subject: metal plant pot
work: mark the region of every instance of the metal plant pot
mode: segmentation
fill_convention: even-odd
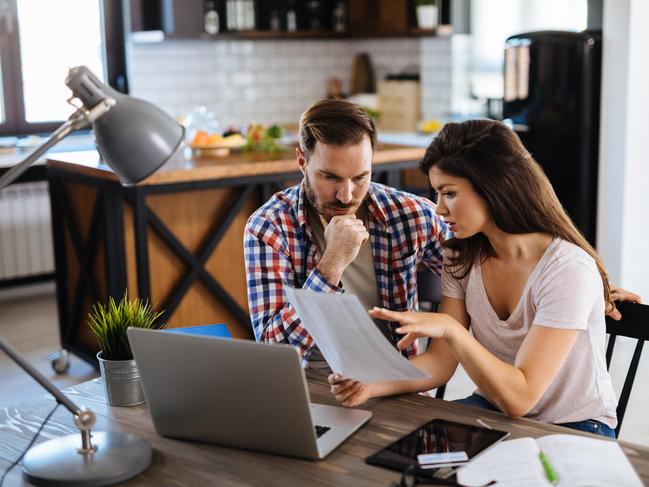
[[[140,380],[140,375],[135,360],[104,360],[101,356],[103,352],[98,352],[97,357],[99,362],[101,375],[104,380],[107,401],[110,406],[130,406],[140,404],[145,402],[145,400]]]

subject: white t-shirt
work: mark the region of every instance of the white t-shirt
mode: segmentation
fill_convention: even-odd
[[[602,281],[595,262],[582,248],[565,241],[556,239],[551,242],[529,277],[519,302],[507,321],[500,320],[489,302],[482,279],[481,266],[475,263],[465,278],[457,280],[445,271],[442,272],[442,295],[464,300],[474,337],[493,354],[505,362],[513,365],[519,349],[532,325],[582,330],[554,380],[539,401],[525,417],[555,424],[595,419],[615,428],[617,424],[616,411],[617,401],[605,363],[605,307]],[[479,394],[486,396],[478,389]]]

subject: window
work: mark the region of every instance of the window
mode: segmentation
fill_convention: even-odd
[[[71,93],[64,83],[69,67],[86,64],[101,80],[106,78],[106,58],[104,45],[102,0],[0,0],[0,67],[2,72],[0,96],[0,133],[11,134],[21,134],[51,131],[62,123],[75,109],[66,103]]]
[[[23,101],[25,109],[25,121],[30,124],[65,120],[73,110],[66,101],[70,93],[64,83],[68,68],[84,64],[101,79],[104,79],[100,8],[98,0],[17,0],[20,50],[23,88]]]
[[[587,19],[587,0],[498,0],[498,13],[493,13],[494,5],[491,0],[472,0],[471,9],[472,52],[471,69],[471,89],[473,94],[485,98],[503,98],[503,70],[505,41],[509,36],[526,32],[545,30],[559,30],[580,31],[586,29]]]

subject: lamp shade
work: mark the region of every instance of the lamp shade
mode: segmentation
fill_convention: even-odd
[[[98,149],[104,161],[118,176],[124,185],[137,183],[154,172],[172,156],[184,138],[184,128],[165,112],[149,102],[120,93],[103,83],[85,66],[71,68],[65,83],[88,110],[107,98],[115,99],[115,104],[111,109],[92,123]]]

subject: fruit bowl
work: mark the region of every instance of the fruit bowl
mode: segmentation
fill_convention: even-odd
[[[194,152],[198,155],[225,156],[233,152],[242,150],[247,140],[241,134],[233,134],[225,137],[218,134],[211,134],[213,135],[201,136],[196,136],[190,145]]]

